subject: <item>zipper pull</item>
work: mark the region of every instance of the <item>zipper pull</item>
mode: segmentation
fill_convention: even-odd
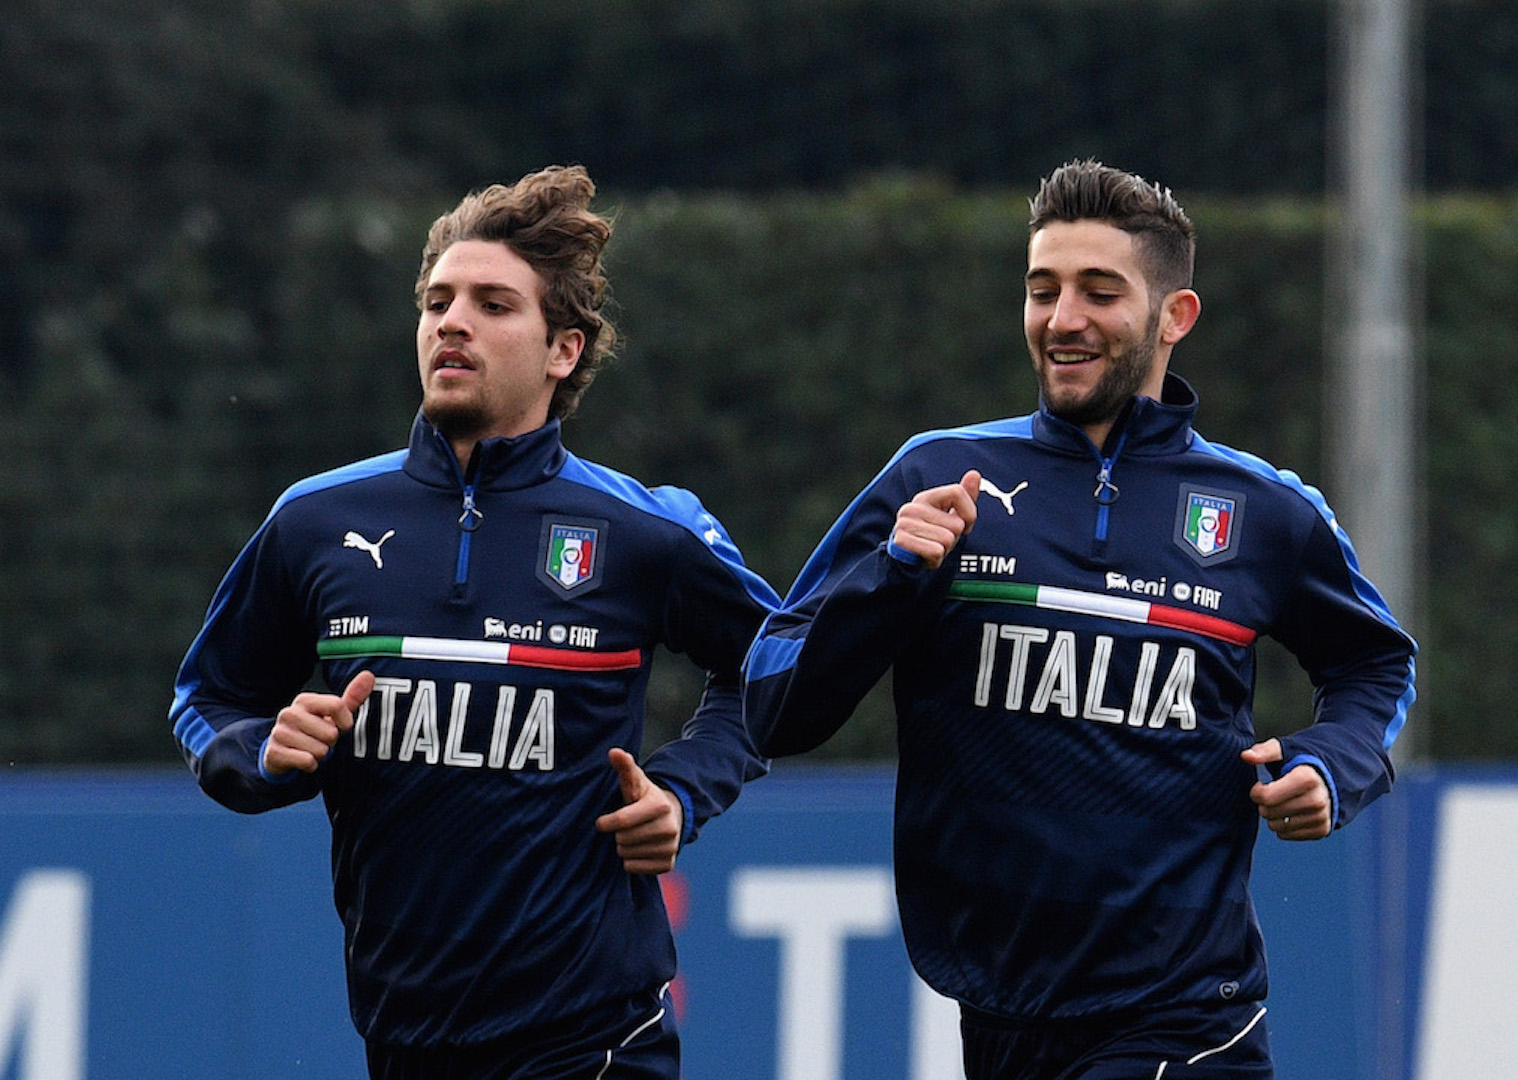
[[[471,485],[464,489],[463,510],[458,520],[459,525],[463,531],[471,533],[477,530],[484,514],[475,507],[474,489]]]
[[[1097,486],[1093,494],[1099,505],[1104,506],[1109,506],[1117,500],[1120,494],[1119,488],[1111,482],[1111,460],[1103,460],[1097,476]]]

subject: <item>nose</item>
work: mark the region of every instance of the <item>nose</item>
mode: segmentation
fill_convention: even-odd
[[[437,332],[439,336],[445,338],[452,335],[468,336],[469,330],[463,304],[456,298],[448,303],[447,307],[438,314],[437,323]]]
[[[1064,292],[1055,300],[1048,322],[1049,329],[1056,333],[1079,332],[1086,324],[1086,315],[1078,297],[1068,292]]]

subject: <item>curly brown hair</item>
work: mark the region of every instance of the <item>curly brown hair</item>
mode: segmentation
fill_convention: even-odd
[[[585,336],[585,345],[576,368],[556,387],[549,414],[561,420],[572,415],[601,366],[615,349],[616,329],[602,311],[610,289],[602,266],[602,254],[612,232],[612,221],[589,209],[596,187],[583,166],[551,166],[524,177],[511,186],[496,184],[467,195],[456,207],[432,223],[424,246],[415,291],[419,309],[431,270],[446,249],[461,240],[480,240],[502,242],[538,272],[544,283],[541,305],[551,340],[558,331],[578,328]]]

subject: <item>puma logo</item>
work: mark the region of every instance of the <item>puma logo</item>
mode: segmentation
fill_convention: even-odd
[[[1011,517],[1015,512],[1011,500],[1029,484],[1025,481],[1020,483],[1009,492],[1004,492],[988,479],[982,478],[980,488],[981,492],[989,494],[1000,502]]]
[[[344,547],[357,548],[367,552],[372,558],[377,568],[384,568],[380,550],[381,546],[394,535],[395,530],[391,529],[385,533],[378,541],[372,543],[355,531],[348,531],[345,535],[343,542]]]

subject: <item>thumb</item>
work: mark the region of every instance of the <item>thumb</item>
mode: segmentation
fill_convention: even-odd
[[[349,683],[343,693],[342,698],[343,704],[351,711],[356,711],[367,699],[375,686],[375,677],[372,672],[365,670],[358,673]]]
[[[619,748],[611,748],[608,755],[611,764],[618,776],[621,792],[625,803],[634,803],[645,794],[650,782],[634,757],[626,751]]]
[[[1241,758],[1249,764],[1262,765],[1281,761],[1283,756],[1282,750],[1279,739],[1272,738],[1263,742],[1257,743],[1241,752]]]
[[[335,719],[340,730],[346,731],[353,725],[355,713],[371,694],[375,684],[375,677],[372,672],[366,670],[360,672],[350,681],[341,698],[343,709]]]
[[[959,482],[969,495],[972,503],[978,498],[982,476],[977,470],[968,470]]]

